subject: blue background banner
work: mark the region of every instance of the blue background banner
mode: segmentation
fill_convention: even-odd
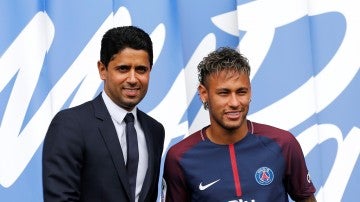
[[[96,63],[99,59],[100,41],[102,36],[109,28],[124,25],[136,25],[148,32],[154,43],[154,62],[148,94],[139,107],[164,124],[166,132],[164,155],[170,146],[209,123],[207,111],[203,110],[196,91],[198,84],[196,66],[203,57],[220,46],[238,47],[249,60],[252,68],[251,77],[253,95],[248,118],[252,121],[266,123],[291,131],[300,142],[314,183],[317,189],[316,196],[318,201],[335,201],[352,202],[358,200],[358,184],[360,180],[360,107],[360,71],[360,21],[359,4],[356,0],[342,1],[262,0],[254,1],[243,0],[229,1],[183,0],[179,1],[159,0],[149,1],[129,0],[91,0],[63,1],[39,0],[28,1],[20,0],[6,0],[0,2],[0,171],[0,201],[11,202],[33,202],[42,201],[41,161],[42,143],[48,126],[52,118],[59,110],[74,106],[91,99],[102,90],[102,83],[98,75]]]

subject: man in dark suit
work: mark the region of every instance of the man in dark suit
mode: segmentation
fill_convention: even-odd
[[[143,99],[147,91],[150,73],[153,63],[153,55],[152,42],[148,34],[135,26],[126,26],[109,29],[105,34],[101,42],[100,60],[98,64],[99,75],[104,82],[103,92],[94,99],[79,106],[60,111],[51,122],[44,141],[43,152],[43,190],[45,202],[59,201],[112,202],[141,201],[151,202],[157,199],[160,165],[164,141],[164,126],[137,108],[137,104]],[[127,166],[133,161],[128,161],[130,152],[128,150],[134,147],[127,146],[126,125],[123,118],[130,113],[135,117],[134,123],[136,132],[137,144],[137,169],[127,170]],[[135,185],[132,189],[129,180],[129,173],[135,170]]]

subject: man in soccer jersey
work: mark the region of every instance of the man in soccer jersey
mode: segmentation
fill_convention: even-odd
[[[267,125],[253,122],[246,118],[251,100],[250,67],[247,59],[236,50],[224,47],[216,50],[203,59],[198,66],[198,73],[199,83],[198,92],[205,109],[209,110],[210,124],[171,147],[166,156],[164,172],[164,197],[167,202],[199,201],[210,202],[214,201],[247,202],[286,202],[290,196],[293,201],[316,201],[314,196],[315,188],[310,179],[302,150],[297,140],[290,132]]]

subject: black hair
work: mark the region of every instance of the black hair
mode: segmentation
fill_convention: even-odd
[[[101,43],[100,57],[100,61],[105,65],[105,68],[107,68],[109,63],[114,55],[126,48],[131,48],[137,50],[144,50],[148,53],[150,65],[151,68],[153,64],[153,48],[151,39],[149,35],[143,30],[137,27],[133,26],[124,26],[120,27],[116,27],[109,30],[104,34]]]

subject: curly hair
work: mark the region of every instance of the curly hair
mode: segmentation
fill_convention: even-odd
[[[208,76],[214,73],[217,73],[224,70],[228,71],[229,70],[233,71],[247,74],[249,77],[250,73],[250,66],[247,58],[241,54],[237,50],[227,47],[221,47],[216,50],[212,52],[205,57],[203,59],[197,66],[198,72],[198,79],[201,85],[205,85],[206,79]]]

